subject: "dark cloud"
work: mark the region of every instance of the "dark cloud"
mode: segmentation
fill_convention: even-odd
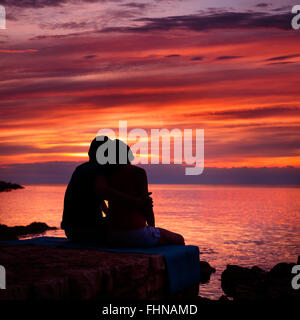
[[[229,55],[225,56],[219,56],[215,59],[218,60],[230,60],[242,58],[244,56],[238,56]]]
[[[286,123],[274,122],[269,124],[265,123],[254,123],[250,124],[238,125],[240,127],[246,128],[246,130],[249,128],[255,130],[255,134],[262,136],[270,135],[274,137],[275,140],[278,137],[284,136],[288,138],[294,137],[298,137],[299,128],[299,124],[295,118],[296,122],[294,123],[289,123],[291,124]]]
[[[278,61],[285,60],[293,58],[300,57],[300,54],[295,54],[291,55],[279,56],[269,58],[263,61]]]
[[[181,180],[178,173],[176,177],[178,181],[183,181],[178,183],[214,184],[258,184],[278,185],[282,184],[291,185],[300,185],[300,168],[295,168],[291,167],[281,168],[274,167],[268,168],[265,167],[261,168],[250,168],[246,167],[236,168],[219,168],[209,167],[205,168],[203,174],[199,176],[182,177]],[[161,180],[165,177],[163,174]]]
[[[60,39],[73,37],[78,36],[83,36],[85,32],[76,32],[72,33],[65,34],[47,35],[41,35],[35,36],[31,38],[28,39],[31,41],[48,40]]]
[[[93,21],[83,21],[79,22],[71,21],[70,22],[62,23],[48,24],[50,23],[45,24],[41,24],[40,27],[43,29],[49,29],[53,30],[58,29],[85,29],[89,28],[92,29],[96,29],[97,27],[97,23]]]
[[[128,3],[120,4],[122,5],[120,6],[132,8],[134,9],[138,9],[142,10],[147,8],[150,5],[147,3],[141,3],[132,2]]]
[[[135,19],[136,22],[144,23],[143,25],[135,27],[112,27],[103,29],[102,32],[110,32],[114,31],[121,32],[138,32],[145,33],[155,31],[167,31],[173,29],[188,29],[194,31],[205,31],[217,29],[246,29],[259,28],[289,30],[291,29],[290,20],[291,22],[291,13],[286,13],[270,14],[259,12],[229,12],[225,11],[212,14],[199,14],[179,16],[174,16],[159,18],[145,18]]]
[[[242,167],[240,168],[219,168],[209,167],[205,168],[202,175],[194,176],[186,176],[184,173],[184,166],[180,165],[149,165],[140,166],[146,170],[148,175],[149,183],[190,184],[248,184],[291,185],[300,185],[300,168],[288,167],[281,168],[275,167],[265,168],[267,167],[255,168]],[[78,162],[45,162],[43,163],[16,164],[0,166],[0,180],[5,180],[17,182],[23,184],[31,184],[39,183],[56,184],[60,183],[67,184],[73,171],[80,163]]]
[[[197,57],[192,57],[191,60],[194,61],[202,61],[204,58],[204,56],[195,56]]]
[[[298,107],[275,106],[273,107],[267,107],[257,108],[238,110],[228,110],[212,112],[204,113],[200,113],[190,114],[189,116],[197,117],[202,116],[206,116],[210,118],[231,119],[249,119],[262,118],[276,116],[284,116],[289,115],[291,116],[296,115],[300,116],[300,108]]]
[[[96,55],[87,55],[83,57],[86,59],[92,59],[98,56]]]
[[[171,54],[164,57],[169,58],[179,57],[182,55],[176,54]]]
[[[256,7],[263,8],[270,6],[270,4],[266,3],[258,3],[256,6]]]
[[[0,0],[0,4],[9,7],[30,8],[38,8],[53,7],[57,7],[69,2],[70,3],[82,3],[84,2],[89,3],[104,2],[111,1],[116,2],[120,2],[123,0]]]
[[[244,156],[248,156],[257,157],[258,153],[262,157],[279,157],[283,156],[287,157],[292,156],[297,156],[299,155],[298,151],[300,147],[300,141],[293,140],[289,137],[281,137],[279,134],[276,138],[272,135],[268,134],[269,135],[265,135],[262,142],[261,136],[257,139],[250,140],[250,136],[242,145],[239,141],[237,144],[231,144],[226,147],[223,151],[233,154],[241,154]]]
[[[295,62],[288,61],[284,61],[282,62],[278,62],[274,63],[276,62],[265,64],[269,66],[278,65],[280,66],[281,65],[294,64]]]
[[[5,155],[9,155],[11,156],[11,160],[12,162],[14,161],[13,156],[19,154],[29,153],[33,153],[37,151],[38,150],[34,147],[27,145],[12,145],[5,143],[0,143],[0,153],[3,157]]]
[[[22,184],[39,183],[47,183],[51,184],[62,183],[66,183],[68,182],[73,171],[79,163],[73,162],[46,162],[44,163],[40,163],[20,164],[0,166],[0,178],[7,181],[17,181]]]
[[[9,7],[14,6],[12,7],[31,8],[40,8],[52,6],[53,7],[58,6],[66,2],[68,0],[27,0],[23,1],[9,0],[0,0],[0,4]]]

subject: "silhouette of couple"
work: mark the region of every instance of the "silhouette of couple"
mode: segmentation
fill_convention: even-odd
[[[105,136],[101,136],[94,139],[91,143],[89,151],[89,161],[78,166],[75,170],[67,187],[65,195],[63,217],[61,226],[69,240],[86,243],[96,243],[119,247],[150,247],[160,245],[175,244],[184,245],[184,238],[179,234],[160,228],[155,227],[155,221],[153,209],[153,202],[148,189],[147,175],[144,169],[131,164],[134,157],[129,146],[117,139],[112,140]],[[99,148],[104,151],[103,155],[107,158],[114,159],[113,164],[101,160],[97,154]]]

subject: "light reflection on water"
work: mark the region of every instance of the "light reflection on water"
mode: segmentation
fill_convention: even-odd
[[[278,262],[293,262],[300,253],[300,189],[291,187],[218,186],[196,185],[151,185],[149,190],[153,192],[154,205],[157,226],[169,229],[183,234],[187,243],[199,246],[202,260],[207,261],[218,270],[212,277],[210,283],[199,288],[201,296],[213,298],[219,298],[222,294],[219,281],[221,273],[225,268],[227,264],[237,264],[243,266],[250,266],[257,265],[267,270]],[[30,185],[23,189],[10,192],[0,193],[0,223],[10,225],[25,225],[35,221],[45,222],[50,226],[59,227],[61,219],[65,186],[61,185]],[[63,230],[48,231],[46,235],[57,236],[64,236]]]

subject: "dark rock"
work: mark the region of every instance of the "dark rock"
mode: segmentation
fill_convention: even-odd
[[[256,273],[259,273],[265,275],[266,273],[266,271],[265,271],[259,267],[258,266],[254,266],[250,269]]]
[[[207,283],[210,279],[211,274],[215,272],[216,270],[215,268],[211,267],[209,263],[205,261],[200,261],[200,283],[202,284]]]
[[[273,267],[269,272],[269,276],[273,278],[285,278],[290,276],[292,267],[296,264],[294,263],[279,263]]]
[[[58,228],[54,227],[49,227],[47,224],[39,222],[34,222],[27,226],[21,226],[9,227],[5,225],[0,225],[0,241],[1,241],[17,240],[19,235],[20,236],[30,234],[44,233],[45,231],[50,230],[54,230]]]
[[[291,272],[292,268],[295,264],[293,263],[279,263],[272,268],[269,272],[267,272],[256,266],[251,268],[239,267],[241,266],[228,265],[226,269],[222,274],[221,279],[221,286],[225,294],[235,300],[277,300],[296,301],[300,301],[300,291],[294,290],[291,285],[291,281],[293,276]]]
[[[50,227],[45,223],[38,222],[34,222],[27,226],[16,226],[11,228],[17,233],[17,235],[35,234],[38,233],[42,233],[48,230],[54,230],[58,228],[54,227]]]
[[[226,269],[221,276],[221,286],[223,290],[226,295],[235,299],[240,298],[244,301],[244,298],[253,298],[260,297],[260,292],[262,289],[262,284],[264,280],[265,276],[265,272],[261,269],[259,267],[255,267],[251,269],[243,267],[232,265],[228,265]]]
[[[224,302],[230,301],[227,296],[223,295],[219,298],[219,301]]]
[[[273,267],[267,275],[268,291],[269,296],[273,299],[287,300],[293,300],[296,296],[297,290],[295,290],[291,287],[291,283],[293,276],[291,271],[295,263],[279,263]],[[298,290],[298,296],[300,293]]]
[[[2,241],[9,240],[7,241],[13,240],[17,240],[18,238],[15,232],[10,228],[5,225],[0,225],[0,241]]]
[[[0,181],[0,192],[5,191],[9,191],[17,189],[23,189],[24,187],[18,184],[10,183],[11,182]]]

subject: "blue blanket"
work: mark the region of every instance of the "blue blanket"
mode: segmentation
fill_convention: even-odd
[[[70,242],[67,238],[57,237],[38,237],[36,238],[23,240],[9,241],[2,241],[1,243],[16,245],[32,245],[82,249],[94,249],[102,251],[113,252],[139,253],[146,254],[160,254],[164,257],[167,269],[171,293],[176,293],[181,291],[200,282],[200,270],[199,251],[198,247],[189,245],[187,246],[174,245],[170,246],[161,246],[149,248],[110,248],[86,245]]]

